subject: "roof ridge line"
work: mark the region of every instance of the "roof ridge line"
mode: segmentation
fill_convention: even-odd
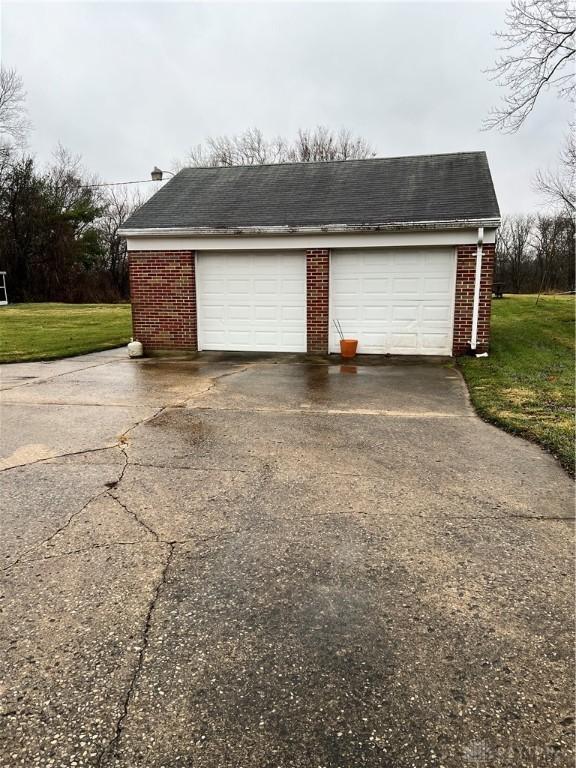
[[[197,166],[187,166],[183,168],[178,172],[193,170],[227,170],[237,168],[260,168],[264,167],[303,166],[322,165],[350,163],[360,163],[374,161],[447,157],[453,157],[469,155],[486,155],[486,150],[468,150],[470,151],[450,152],[415,155],[405,155],[381,157],[356,158],[332,160],[300,161],[269,163],[262,163],[231,165]]]

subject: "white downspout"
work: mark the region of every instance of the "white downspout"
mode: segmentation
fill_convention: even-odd
[[[470,347],[472,353],[476,353],[479,310],[481,279],[483,251],[483,237],[484,231],[483,227],[478,227],[478,235],[476,256],[475,277],[473,306],[472,325]]]

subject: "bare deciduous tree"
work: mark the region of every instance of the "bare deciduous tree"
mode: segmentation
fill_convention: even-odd
[[[530,247],[530,241],[533,223],[532,217],[526,216],[511,216],[503,219],[498,234],[496,258],[496,270],[499,278],[505,277],[510,292],[521,293],[525,286],[528,265],[532,258]]]
[[[237,136],[223,136],[208,138],[204,145],[198,145],[189,152],[185,164],[198,167],[206,167],[275,164],[294,162],[311,162],[335,160],[362,159],[376,155],[374,151],[367,141],[359,137],[355,137],[349,130],[343,129],[335,132],[324,126],[319,126],[312,130],[299,130],[296,139],[289,141],[280,136],[267,141],[259,129],[252,128]]]
[[[121,296],[127,296],[129,292],[128,287],[128,265],[126,240],[118,235],[119,230],[132,212],[142,205],[144,200],[139,190],[135,190],[126,186],[112,186],[101,189],[99,197],[102,212],[97,224],[97,228],[105,255],[105,268],[111,275],[113,280],[119,291]]]
[[[18,145],[23,143],[30,127],[25,104],[26,93],[25,93],[22,80],[14,69],[0,68],[0,141],[5,142],[9,140]]]
[[[576,124],[571,124],[570,129],[563,148],[560,154],[558,166],[555,170],[538,171],[534,181],[535,188],[542,196],[545,201],[556,208],[564,209],[573,214],[576,210],[576,138],[575,134]]]
[[[574,222],[572,217],[564,215],[538,215],[534,222],[531,240],[538,283],[537,287],[538,293],[555,289],[574,290]]]
[[[576,20],[573,6],[569,0],[513,0],[506,14],[507,30],[495,34],[501,42],[501,56],[489,73],[507,92],[500,107],[493,110],[485,122],[485,128],[497,128],[507,132],[514,132],[521,126],[534,107],[541,93],[553,87],[562,98],[573,98],[576,91],[574,65]]]
[[[341,129],[336,133],[324,126],[319,126],[313,130],[299,130],[296,140],[287,145],[287,157],[289,162],[312,162],[357,159],[364,159],[375,155],[374,151],[367,141],[359,137],[355,137],[348,129]]]

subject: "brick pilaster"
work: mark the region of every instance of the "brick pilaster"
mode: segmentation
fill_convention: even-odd
[[[476,245],[457,246],[457,261],[453,345],[453,355],[458,356],[466,353],[471,339],[475,276],[476,252]],[[483,250],[477,341],[477,352],[483,352],[488,350],[490,331],[490,319],[495,246],[491,244],[485,244]]]
[[[307,304],[307,353],[312,354],[328,354],[329,319],[329,267],[330,251],[326,249],[311,249],[306,251]]]
[[[197,351],[197,323],[195,269],[195,255],[193,251],[129,251],[129,267],[133,330],[134,338],[142,342],[146,351],[163,350]]]

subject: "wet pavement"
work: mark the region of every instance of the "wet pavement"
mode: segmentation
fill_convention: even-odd
[[[207,354],[196,360],[127,360],[123,350],[52,362],[2,366],[0,385],[1,420],[0,767],[299,768],[522,766],[573,766],[573,489],[571,479],[539,448],[482,423],[472,412],[460,374],[449,364],[422,362],[348,365],[288,356],[250,358]]]

